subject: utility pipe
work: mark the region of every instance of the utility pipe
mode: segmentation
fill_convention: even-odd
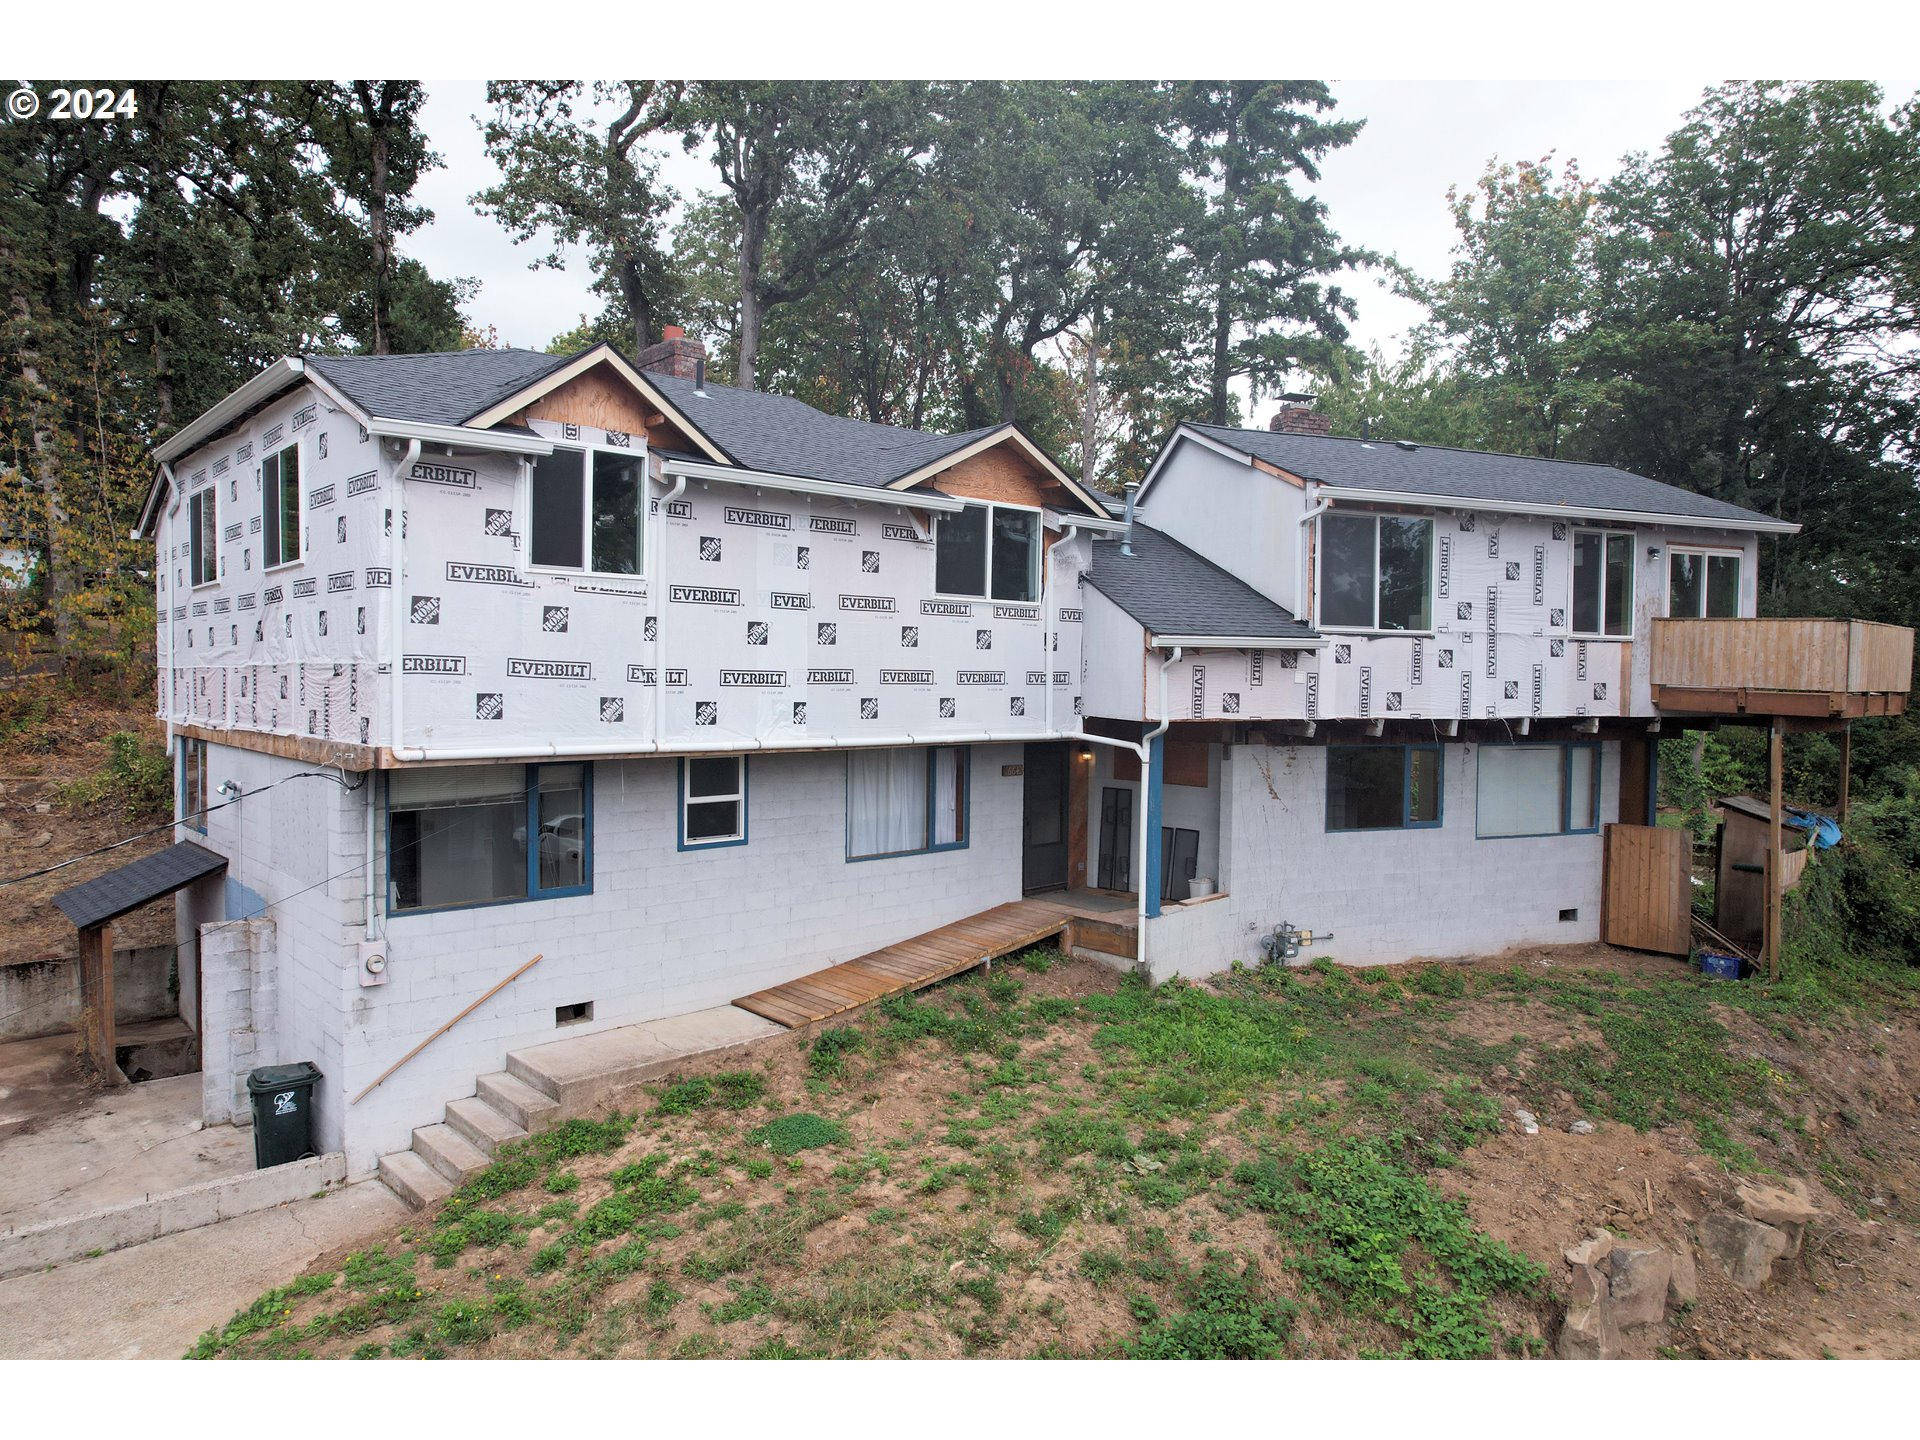
[[[406,448],[393,470],[390,488],[391,518],[388,537],[389,581],[388,605],[390,646],[389,679],[390,753],[403,757],[405,606],[403,577],[405,516],[403,480],[421,453],[422,441],[416,437],[409,439]],[[376,939],[375,858],[377,789],[370,769],[366,779],[366,857],[363,886],[366,939]]]
[[[664,743],[667,731],[664,703],[665,680],[667,671],[666,626],[670,596],[668,581],[670,507],[684,492],[688,482],[686,474],[677,474],[666,496],[661,497],[657,575],[652,588],[657,596],[655,605],[653,750],[656,754]]]
[[[175,743],[175,717],[177,713],[177,674],[178,668],[176,623],[173,618],[173,606],[169,605],[165,613],[166,622],[168,667],[166,681],[167,708],[166,725],[166,742],[171,764]],[[160,519],[160,542],[157,546],[156,564],[163,576],[171,566],[174,537],[173,518],[180,509],[180,498],[177,479],[169,462],[162,462],[161,469],[174,504]],[[170,601],[176,592],[170,587],[168,593]]]
[[[1306,580],[1309,552],[1308,525],[1331,507],[1332,501],[1320,499],[1305,510],[1299,519],[1297,564],[1295,592],[1294,618],[1304,623],[1307,619],[1306,608]],[[1316,485],[1311,492],[1316,496],[1321,492]]]

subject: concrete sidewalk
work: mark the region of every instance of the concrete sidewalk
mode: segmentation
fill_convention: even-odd
[[[318,1257],[338,1247],[364,1243],[412,1213],[386,1186],[372,1182],[161,1238],[115,1252],[0,1281],[0,1359],[179,1359],[207,1329],[224,1324],[269,1289],[288,1283]]]

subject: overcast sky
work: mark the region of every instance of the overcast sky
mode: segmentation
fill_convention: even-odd
[[[1704,75],[1696,79],[1594,80],[1361,80],[1332,82],[1340,116],[1365,118],[1366,126],[1354,144],[1329,158],[1318,191],[1343,239],[1390,253],[1426,276],[1444,272],[1455,236],[1444,200],[1448,186],[1472,184],[1489,159],[1577,159],[1590,180],[1605,180],[1628,152],[1656,149],[1713,80]],[[483,82],[430,80],[424,127],[448,164],[422,181],[421,198],[437,212],[433,223],[410,238],[406,247],[438,277],[471,276],[483,282],[471,317],[498,330],[502,343],[538,348],[598,308],[585,255],[577,253],[564,271],[528,270],[535,246],[514,246],[497,223],[475,214],[466,198],[496,178],[471,117],[485,112]],[[1420,315],[1418,307],[1391,295],[1380,282],[1361,276],[1352,283],[1361,307],[1353,338],[1363,346],[1377,342],[1390,351]],[[663,165],[663,176],[686,196],[717,183],[705,158],[683,154],[676,146]],[[1891,101],[1914,94],[1915,82],[1881,82]]]

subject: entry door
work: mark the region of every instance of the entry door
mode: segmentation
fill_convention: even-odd
[[[1024,757],[1024,809],[1023,892],[1028,893],[1065,888],[1068,882],[1068,753],[1065,744],[1027,744]]]
[[[1125,891],[1132,889],[1130,867],[1133,850],[1131,837],[1133,792],[1125,787],[1109,786],[1102,789],[1100,838],[1097,868],[1097,884],[1101,889]]]

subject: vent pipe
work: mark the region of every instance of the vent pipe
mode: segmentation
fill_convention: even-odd
[[[1136,500],[1139,487],[1139,482],[1128,482],[1125,487],[1126,494],[1125,517],[1125,529],[1120,553],[1131,558],[1134,554],[1131,543],[1136,510]]]

